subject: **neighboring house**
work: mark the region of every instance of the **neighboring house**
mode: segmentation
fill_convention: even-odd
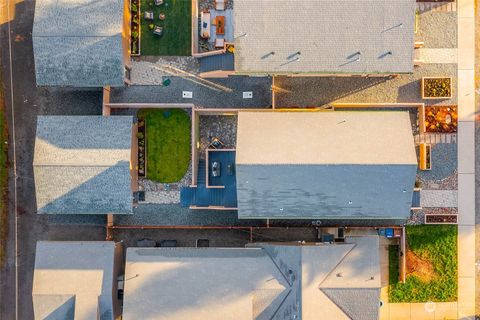
[[[136,154],[131,147],[136,145],[136,127],[131,116],[38,116],[37,121],[37,128],[33,164],[37,206],[37,213],[66,214],[125,214],[132,213],[133,197],[133,191],[136,181]]]
[[[87,0],[38,0],[36,3],[34,21],[32,34],[37,86],[101,87],[106,86],[124,86],[125,66],[129,64],[129,16],[128,1],[116,0],[91,1]]]
[[[238,211],[239,219],[301,219],[322,218],[353,219],[358,218],[377,219],[406,219],[410,214],[417,167],[417,160],[409,113],[400,111],[327,111],[323,112],[238,112],[236,156],[236,176]]]
[[[235,1],[233,12],[235,38],[232,42],[235,46],[234,65],[222,63],[222,59],[233,55],[215,56],[208,55],[200,58],[201,72],[205,72],[204,76],[215,74],[212,65],[217,67],[217,76],[226,76],[225,70],[235,74],[258,75],[279,75],[304,74],[315,75],[355,74],[364,75],[413,73],[414,54],[415,0],[388,0],[384,1],[368,0],[364,1],[350,0],[330,1],[326,0],[304,1],[306,0],[244,1]]]
[[[42,320],[89,320],[93,319],[104,320],[112,320],[117,318],[121,312],[117,295],[117,277],[123,268],[122,246],[118,243],[110,242],[77,242],[65,241],[59,242],[41,241],[37,243],[32,294],[35,319]]]
[[[255,320],[266,319],[279,320],[304,319],[330,319],[377,320],[379,316],[380,300],[380,274],[378,237],[347,237],[344,244],[292,245],[259,244],[245,248],[128,248],[126,259],[123,320],[144,319],[164,319]]]

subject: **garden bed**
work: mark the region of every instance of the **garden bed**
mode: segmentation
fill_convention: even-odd
[[[145,140],[146,134],[146,129],[145,120],[143,119],[139,119],[138,124],[138,130],[137,134],[138,144],[138,174],[141,178],[146,176],[146,138]]]
[[[457,224],[458,215],[454,214],[426,214],[425,217],[425,224]]]
[[[139,56],[141,51],[140,50],[140,46],[141,38],[140,40],[141,31],[140,4],[140,0],[130,0],[131,24],[130,47],[130,56]]]
[[[446,133],[453,133],[457,132],[458,117],[457,110],[457,106],[425,106],[425,127],[427,132]]]
[[[452,78],[448,77],[423,77],[421,83],[421,89],[422,99],[448,99],[452,98]]]
[[[438,302],[452,302],[457,300],[457,226],[453,225],[417,225],[415,226],[406,226],[407,246],[407,274],[405,283],[401,283],[394,277],[390,277],[389,286],[389,302],[393,303],[406,302],[425,302],[429,301]],[[389,256],[389,263],[394,266],[399,263],[391,253]],[[392,266],[389,271],[392,272],[393,268]]]
[[[141,109],[138,114],[139,121],[145,120],[145,143],[148,147],[145,160],[145,170],[146,178],[161,183],[171,183],[176,182],[183,178],[188,169],[191,155],[190,151],[191,147],[191,122],[189,114],[181,109]]]

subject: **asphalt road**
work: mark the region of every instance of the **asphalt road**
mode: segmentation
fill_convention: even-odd
[[[10,49],[7,24],[0,25],[0,46],[2,69],[6,85],[6,112],[10,135],[9,147],[10,170],[9,193],[9,238],[7,244],[7,261],[0,275],[0,319],[5,320],[15,319],[17,303],[15,285],[16,281],[15,264],[18,263],[18,319],[33,319],[33,308],[31,294],[36,240],[105,240],[104,222],[98,223],[80,224],[76,222],[67,224],[62,220],[51,217],[36,215],[32,163],[36,123],[36,116],[40,114],[101,114],[101,94],[100,90],[90,91],[77,91],[41,89],[36,89],[31,36],[35,1],[18,2],[15,8],[15,19],[10,23],[11,49],[11,71],[10,67]],[[15,196],[13,164],[15,159],[16,164],[17,186],[16,191],[18,207],[15,206]],[[15,232],[15,215],[18,216],[17,230],[18,246],[16,251]],[[13,138],[15,138],[16,152],[15,158],[13,152]],[[13,128],[13,115],[15,120],[15,128]],[[18,254],[18,261],[14,258]],[[13,100],[11,93],[13,88]]]

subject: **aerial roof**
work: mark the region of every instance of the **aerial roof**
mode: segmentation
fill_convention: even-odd
[[[64,241],[60,242],[46,241],[38,241],[36,251],[34,277],[32,290],[35,319],[61,319],[68,320],[113,319],[113,296],[112,298],[115,243],[106,241],[98,242],[91,241],[87,242],[76,242]]]
[[[322,310],[325,319],[356,319],[361,320],[378,319],[380,278],[377,237],[365,238],[347,238],[347,244],[335,245],[298,246],[260,244],[246,248],[127,248],[126,266],[124,296],[123,319],[212,319],[258,320],[263,319],[292,319],[292,313],[299,319],[318,319],[318,310]],[[354,297],[362,303],[354,303],[348,298]]]
[[[85,87],[120,86],[124,85],[124,65],[122,33],[124,1],[116,0],[91,1],[87,0],[36,0],[34,23],[32,35],[35,62],[36,80],[38,86],[62,86]]]
[[[37,121],[37,130],[33,163],[34,169],[37,206],[38,213],[80,214],[132,213],[132,194],[130,168],[133,116],[38,116]]]
[[[415,0],[409,0],[289,0],[276,0],[274,1],[236,1],[234,11],[235,49],[235,70],[240,73],[357,73],[413,73],[413,53]]]
[[[242,112],[238,114],[236,157],[236,172],[238,211],[240,218],[402,218],[407,217],[410,213],[417,163],[411,124],[408,112],[396,111],[258,112]]]
[[[237,164],[360,164],[368,165],[379,164],[417,164],[413,143],[413,136],[408,112],[398,111],[366,111],[304,112],[251,112],[243,111],[238,113],[237,154]]]

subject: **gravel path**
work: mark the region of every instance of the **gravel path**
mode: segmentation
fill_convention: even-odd
[[[270,77],[254,77],[232,76],[226,78],[206,79],[202,79],[194,77],[183,77],[173,76],[168,78],[172,81],[169,86],[132,86],[121,88],[112,88],[111,102],[150,103],[192,103],[200,107],[219,108],[269,108],[271,105],[271,85],[272,81]],[[182,91],[189,91],[193,92],[193,99],[188,99],[182,98]],[[243,91],[253,91],[253,98],[249,99],[243,99]]]
[[[457,12],[436,12],[428,11],[420,14],[419,27],[418,32],[415,36],[415,41],[422,41],[425,43],[425,47],[430,48],[457,48]]]
[[[458,188],[457,165],[458,167],[457,154],[457,144],[447,144],[444,143],[432,145],[432,170],[418,170],[417,176],[421,183],[421,187],[424,189],[443,190],[454,190]]]
[[[415,68],[413,74],[406,74],[395,77],[310,77],[300,78],[276,77],[275,86],[291,91],[287,93],[276,93],[276,107],[288,107],[297,106],[301,107],[316,106],[326,106],[334,102],[351,103],[365,102],[378,103],[419,103],[423,102],[429,105],[453,105],[457,104],[456,90],[457,86],[457,64],[427,64]],[[421,100],[421,78],[426,76],[443,76],[452,77],[453,98],[442,100]]]

